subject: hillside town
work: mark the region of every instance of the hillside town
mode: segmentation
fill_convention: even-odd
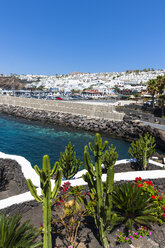
[[[20,88],[24,96],[28,96],[28,94],[24,94],[23,92],[28,90],[32,91],[39,90],[43,92],[50,92],[57,96],[62,96],[79,95],[79,96],[96,98],[103,97],[111,97],[115,96],[119,92],[123,95],[129,95],[133,94],[138,93],[142,95],[147,96],[147,82],[152,79],[155,79],[159,76],[165,76],[165,70],[143,69],[145,70],[128,70],[124,72],[120,72],[90,73],[86,73],[74,72],[70,74],[66,75],[58,75],[58,74],[50,76],[46,75],[8,75],[0,74],[0,80],[7,78],[7,77],[11,79],[10,88],[8,84],[8,88],[4,87],[0,84],[1,90],[0,89],[1,94],[7,94],[7,90],[15,90],[15,95],[19,95]],[[17,79],[25,83],[22,84],[22,88],[15,87]],[[42,93],[39,97],[41,98]]]

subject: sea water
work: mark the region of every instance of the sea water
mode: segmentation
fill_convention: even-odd
[[[76,156],[82,160],[83,160],[83,156],[84,146],[90,142],[94,143],[94,133],[87,132],[69,128],[58,126],[53,127],[40,125],[40,123],[36,123],[28,121],[17,119],[13,117],[0,114],[0,151],[8,154],[19,155],[24,157],[31,162],[33,167],[36,163],[41,169],[42,163],[42,157],[46,154],[50,156],[51,166],[58,160],[60,156],[60,152],[64,152],[66,146],[67,146],[70,140],[75,146]],[[119,155],[119,159],[129,158],[128,153],[129,142],[119,139],[113,138],[107,135],[102,135],[103,140],[108,140],[109,144],[113,144],[116,148]]]

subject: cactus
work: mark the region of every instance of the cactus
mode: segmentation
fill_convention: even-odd
[[[72,152],[74,151],[74,144],[73,147],[70,141],[68,145],[68,146],[65,147],[65,151],[63,154],[61,151],[60,155],[59,164],[62,169],[63,169],[63,174],[65,178],[69,180],[71,178],[77,173],[83,163],[83,162],[80,161],[80,159],[76,159],[76,152]]]
[[[108,140],[103,143],[100,134],[95,134],[94,147],[89,143],[90,150],[94,153],[95,162],[94,166],[91,162],[90,155],[89,156],[88,146],[85,146],[84,151],[84,159],[85,167],[87,170],[87,174],[83,175],[83,179],[87,182],[89,187],[91,200],[96,200],[96,204],[94,207],[94,218],[100,240],[102,243],[104,248],[108,248],[109,246],[107,235],[107,228],[114,226],[116,219],[116,214],[112,214],[112,195],[114,180],[114,169],[113,167],[117,159],[117,153],[113,150],[116,150],[111,146],[108,151],[106,149],[108,145]],[[104,161],[107,171],[107,177],[105,185],[105,190],[104,185],[102,179],[102,170],[101,166]],[[105,149],[107,151],[104,153]]]
[[[52,248],[51,229],[51,208],[52,200],[56,198],[59,188],[61,184],[62,174],[62,170],[63,169],[59,168],[59,164],[60,163],[56,162],[52,170],[51,169],[49,157],[50,156],[46,155],[43,158],[43,167],[41,171],[36,164],[34,168],[36,172],[40,177],[40,184],[42,191],[42,199],[41,197],[37,195],[37,192],[35,187],[30,179],[27,180],[27,184],[32,195],[36,200],[37,202],[41,202],[43,207],[43,248]],[[51,182],[50,180],[52,175],[53,175],[57,173],[55,185],[53,190],[51,193]]]
[[[146,170],[147,168],[148,163],[148,159],[155,153],[155,146],[156,146],[155,142],[155,138],[150,135],[149,134],[149,133],[144,134],[146,135],[140,137],[140,139],[135,142],[132,142],[130,147],[129,148],[128,152],[129,156],[130,156],[136,159],[138,167],[138,169],[142,169]]]

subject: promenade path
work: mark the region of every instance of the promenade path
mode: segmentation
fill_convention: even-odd
[[[165,131],[165,125],[155,124],[157,123],[152,123],[144,121],[141,121],[143,124],[148,125],[154,128],[156,128],[160,130]]]

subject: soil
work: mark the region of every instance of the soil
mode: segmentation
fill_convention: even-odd
[[[124,164],[115,165],[114,168],[115,173],[127,172],[134,171],[138,171],[140,170],[135,162],[130,163]],[[149,163],[147,169],[148,170],[162,170],[163,168]],[[104,168],[103,170],[103,174],[105,172]]]
[[[90,248],[102,248],[103,246],[101,245],[97,236],[97,230],[94,222],[92,218],[91,217],[87,217],[83,219],[83,220],[78,232],[77,241],[78,245],[77,248],[83,247]],[[148,242],[149,247],[152,247],[150,243],[152,241],[159,245],[160,246],[152,246],[154,247],[165,248],[165,224],[164,224],[160,226],[156,224],[152,225],[151,233],[152,233],[148,240],[148,238],[147,237],[142,240],[140,245],[139,247],[139,242],[136,246],[137,241],[133,242],[133,244],[132,248],[139,248],[148,247],[147,244]],[[40,223],[42,223],[42,205],[35,207],[25,213],[22,214],[22,222],[26,221],[26,220],[30,219],[30,223],[34,225],[36,228],[40,228]],[[112,248],[125,248],[123,247],[131,248],[131,246],[125,243],[118,243],[116,239],[119,233],[124,231],[124,226],[122,225],[114,228],[113,231],[108,233],[108,240],[110,241],[111,247]],[[65,248],[69,246],[70,245],[65,238],[65,237],[58,235],[54,235],[53,237],[54,243],[53,248]]]

